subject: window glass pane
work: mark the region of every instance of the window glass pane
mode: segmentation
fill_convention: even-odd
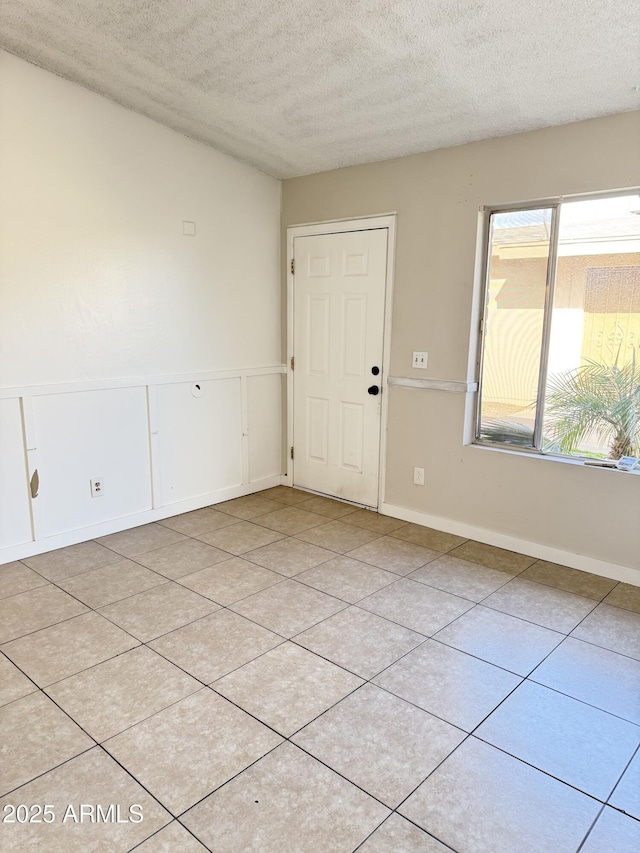
[[[479,435],[480,439],[533,448],[534,444],[534,429],[540,371],[547,273],[549,257],[552,208],[492,213],[490,225],[489,263],[486,302]]]
[[[558,237],[558,260],[553,307],[543,428],[544,448],[574,455],[618,458],[622,455],[638,455],[640,438],[640,198],[637,194],[612,198],[594,199],[561,204]]]

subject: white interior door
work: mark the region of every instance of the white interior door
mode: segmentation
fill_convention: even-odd
[[[374,507],[378,505],[383,342],[387,261],[388,228],[298,237],[294,238],[294,303],[293,444],[294,448],[293,481],[295,485]]]

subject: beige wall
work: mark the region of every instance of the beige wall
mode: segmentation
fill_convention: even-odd
[[[474,292],[479,206],[522,202],[553,196],[629,187],[640,184],[640,111],[387,161],[288,180],[283,183],[283,233],[289,225],[397,211],[398,223],[390,375],[424,378],[425,373],[409,367],[412,350],[429,351],[429,379],[475,380],[475,345],[470,346],[470,329],[477,324],[478,294]],[[464,421],[473,403],[472,396],[392,387],[389,391],[389,419],[385,497],[386,503],[625,566],[640,568],[640,477],[464,445]],[[425,467],[426,487],[412,485],[412,466]]]

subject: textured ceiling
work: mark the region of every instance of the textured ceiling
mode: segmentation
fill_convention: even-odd
[[[357,164],[638,108],[640,79],[640,4],[635,0],[287,0],[0,0],[0,45],[9,51],[281,178]]]

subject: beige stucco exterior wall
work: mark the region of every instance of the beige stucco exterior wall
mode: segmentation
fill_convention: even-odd
[[[283,294],[285,290],[286,229],[288,225],[393,212],[398,213],[390,375],[423,378],[425,373],[409,367],[412,350],[429,351],[429,379],[475,380],[475,345],[473,338],[479,304],[476,267],[477,236],[480,205],[523,202],[554,196],[631,187],[640,184],[640,111],[461,146],[389,161],[337,170],[284,181],[282,205],[283,237]],[[640,569],[640,477],[465,445],[465,420],[473,406],[473,395],[398,388],[387,389],[389,409],[385,503],[624,566]],[[425,487],[412,485],[413,466],[425,467]]]

